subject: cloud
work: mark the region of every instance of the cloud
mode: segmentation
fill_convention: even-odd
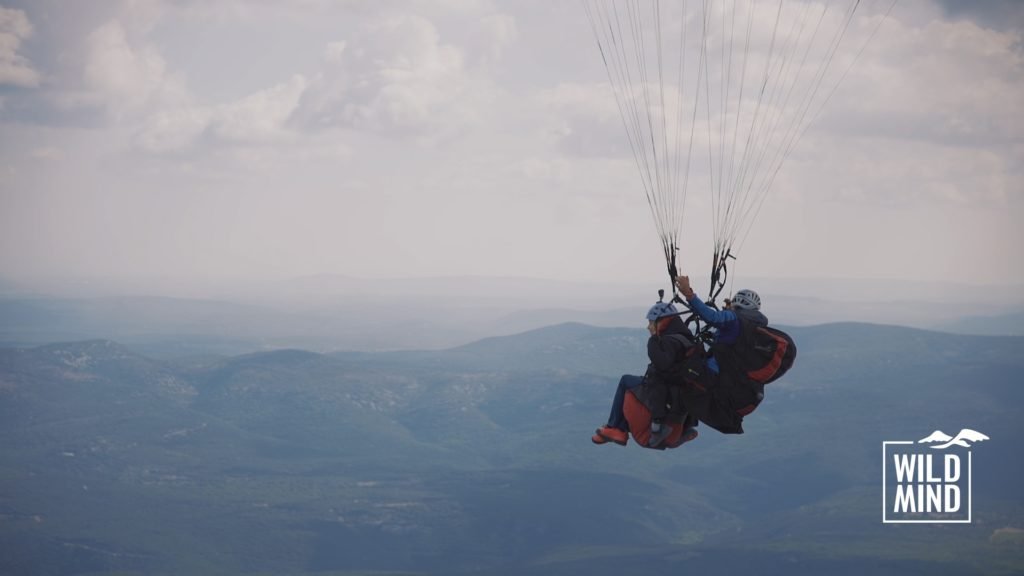
[[[212,110],[200,107],[182,107],[156,112],[147,118],[135,139],[137,144],[144,150],[155,153],[174,152],[189,148],[207,130],[213,118],[214,114]]]
[[[85,85],[93,98],[117,117],[142,113],[152,109],[185,102],[188,98],[184,80],[168,71],[166,63],[155,47],[147,45],[137,45],[130,42],[126,28],[117,20],[106,23],[92,32],[87,41],[87,60],[84,70]]]
[[[303,112],[310,124],[316,126],[343,126],[380,132],[406,132],[419,130],[450,120],[454,113],[452,106],[466,87],[467,79],[463,52],[456,46],[442,42],[434,25],[424,18],[411,14],[390,14],[377,17],[363,24],[351,39],[329,44],[327,51],[328,67],[311,88],[311,93],[303,102]]]
[[[32,35],[34,29],[24,11],[0,7],[0,86],[13,86],[27,88],[35,87],[39,85],[41,77],[26,58],[19,53],[21,42]]]
[[[295,75],[289,81],[255,93],[221,108],[217,111],[214,123],[214,132],[222,139],[229,142],[263,142],[270,141],[284,134],[286,124],[297,107],[301,97],[307,86],[307,80],[301,75]]]
[[[1024,101],[1024,56],[1019,49],[1023,39],[1020,32],[1002,32],[981,27],[970,21],[932,21],[920,27],[890,18],[874,43],[841,87],[834,102],[830,106],[828,127],[854,134],[872,132],[894,138],[909,138],[962,147],[1020,142],[1024,133],[1024,110],[1016,103]]]
[[[4,113],[50,125],[69,124],[126,128],[138,148],[153,153],[179,153],[197,146],[263,146],[275,142],[321,146],[319,139],[325,132],[362,131],[399,138],[410,136],[418,143],[449,138],[481,122],[497,92],[489,71],[517,36],[515,18],[496,12],[489,2],[346,3],[342,5],[313,0],[285,9],[270,3],[132,0],[111,11],[98,11],[93,18],[53,21],[44,31],[47,37],[60,37],[68,56],[57,58],[52,85],[35,100],[19,97]],[[175,33],[184,27],[200,37],[227,33],[240,46],[259,37],[257,32],[295,23],[296,11],[303,18],[331,19],[345,14],[348,18],[332,40],[326,27],[319,60],[300,61],[305,55],[299,47],[282,56],[274,72],[259,74],[241,69],[251,91],[240,97],[227,90],[210,90],[209,70],[205,63],[182,59],[183,49]],[[0,47],[13,46],[32,31],[22,11],[2,11],[13,40]],[[246,24],[246,32],[234,35],[239,21]],[[279,65],[291,56],[290,70]],[[253,55],[268,53],[261,47]]]
[[[264,145],[284,141],[291,133],[287,126],[307,85],[306,79],[300,75],[295,75],[288,81],[254,93],[238,100],[217,107],[185,106],[159,111],[147,117],[136,138],[136,143],[144,150],[155,153],[182,151],[196,144],[205,134],[213,144],[242,145]]]
[[[329,42],[324,51],[324,60],[330,64],[338,64],[343,62],[344,53],[347,46],[346,42],[342,41],[337,41],[335,42]]]
[[[489,88],[487,67],[501,57],[502,50],[516,38],[515,20],[508,15],[492,14],[471,17],[465,28],[471,31],[461,40],[443,38],[437,26],[429,18],[413,13],[388,12],[367,18],[349,38],[329,43],[324,52],[325,67],[323,73],[314,79],[301,104],[301,116],[307,126],[320,128],[333,126],[399,136],[449,132],[473,123],[484,113]]]
[[[562,83],[553,88],[540,91],[533,96],[534,103],[550,117],[543,139],[548,141],[564,154],[581,157],[633,158],[623,127],[623,123],[611,89],[606,83]]]
[[[937,4],[950,16],[965,19],[973,19],[987,26],[1001,30],[1016,29],[1020,31],[1024,26],[1024,11],[1019,0],[987,0],[983,2],[965,2],[961,0],[937,0]]]
[[[963,206],[971,205],[1004,206],[1009,198],[1024,193],[1021,183],[1021,152],[1024,147],[1024,110],[1017,104],[1024,100],[1024,57],[1020,50],[1022,38],[1019,30],[999,31],[968,20],[913,22],[891,17],[829,104],[823,117],[800,145],[799,155],[809,157],[816,149],[818,158],[799,168],[807,174],[820,174],[822,185],[835,180],[861,183],[859,191],[833,192],[845,200],[883,205],[919,202]],[[891,151],[882,158],[875,150]],[[913,188],[898,184],[913,181]]]
[[[533,275],[663,275],[660,251],[633,152],[585,16],[578,3],[411,0],[268,2],[178,0],[74,2],[15,0],[35,29],[10,53],[28,59],[41,76],[37,90],[1,88],[4,154],[0,166],[18,202],[2,213],[12,271],[217,274],[324,271],[386,276],[395,251],[420,274],[502,272]],[[942,276],[948,263],[967,263],[984,278],[1021,279],[1007,246],[1021,245],[1022,161],[1020,33],[966,18],[948,19],[933,3],[901,3],[785,165],[748,242],[743,273],[806,274],[807,262],[821,260],[821,274]],[[712,240],[706,128],[697,132],[685,227],[684,256],[694,269]],[[774,236],[814,253],[776,263],[763,241]],[[905,263],[888,258],[894,245],[910,245]],[[388,213],[392,224],[382,228],[366,215]],[[851,33],[863,34],[873,21],[856,20]],[[584,261],[567,269],[564,259],[578,253]],[[760,43],[751,47],[752,57],[767,51]],[[758,29],[758,43],[772,40]]]
[[[917,202],[940,203],[955,206],[976,202],[992,207],[1023,191],[1019,183],[1021,150],[1024,139],[1024,110],[1016,103],[1024,101],[1024,59],[1021,30],[994,30],[968,20],[946,21],[933,18],[918,21],[895,14],[887,18],[825,108],[824,114],[798,144],[794,155],[784,164],[782,175],[801,172],[829,197],[848,202],[892,205]],[[622,157],[632,155],[608,86],[603,94],[596,86],[564,84],[541,94],[538,101],[557,112],[551,133],[558,135],[557,149],[568,155]],[[880,21],[879,14],[867,14],[854,21],[847,35],[846,44],[831,67],[834,81],[822,84],[829,91]],[[700,109],[694,157],[707,164],[706,114]],[[830,184],[839,180],[859,184],[837,187]],[[917,183],[912,190],[905,189],[908,178]],[[883,149],[894,151],[881,158],[876,151]],[[618,141],[624,146],[616,148],[607,143]],[[781,148],[774,142],[769,151]],[[698,163],[691,170],[703,170]]]
[[[285,127],[308,83],[302,75],[295,75],[289,80],[221,105],[197,104],[182,75],[172,71],[156,46],[146,43],[145,38],[163,12],[159,4],[150,2],[133,11],[131,27],[116,20],[110,21],[93,31],[87,39],[87,60],[84,67],[84,90],[64,92],[59,100],[61,107],[102,107],[117,121],[134,127],[136,145],[147,152],[160,153],[183,151],[195,145],[206,134],[210,142],[234,145],[265,144],[286,135]]]
[[[432,21],[413,12],[365,14],[357,28],[344,38],[325,43],[318,69],[311,74],[293,74],[291,79],[225,104],[197,103],[181,76],[173,73],[159,51],[144,40],[153,23],[140,30],[112,21],[94,31],[88,39],[89,57],[85,72],[86,89],[69,100],[83,106],[101,102],[119,121],[134,118],[139,122],[135,141],[142,149],[155,153],[183,151],[201,141],[215,145],[264,145],[287,138],[293,143],[320,131],[340,128],[396,136],[430,137],[454,133],[476,122],[483,114],[490,94],[486,66],[496,60],[516,35],[514,18],[496,13],[462,15],[475,23],[459,41],[446,42]],[[467,52],[473,54],[472,62],[467,62]]]

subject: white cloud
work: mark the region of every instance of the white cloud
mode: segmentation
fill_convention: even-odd
[[[185,106],[158,111],[148,116],[136,137],[136,141],[143,150],[156,153],[182,151],[194,145],[202,135],[207,134],[217,143],[236,145],[259,145],[279,142],[290,134],[287,124],[307,86],[307,81],[302,75],[296,75],[288,81],[247,96],[234,102],[215,107]]]
[[[466,62],[466,48],[443,40],[436,26],[427,18],[411,13],[366,14],[350,37],[325,43],[319,70],[311,76],[295,73],[289,81],[255,92],[236,101],[222,104],[198,102],[180,74],[175,74],[156,46],[146,42],[147,34],[154,27],[153,20],[167,12],[146,4],[137,19],[145,24],[128,27],[114,20],[94,31],[88,40],[88,61],[85,69],[86,89],[78,93],[66,92],[64,100],[80,106],[102,102],[117,120],[136,122],[136,143],[149,152],[181,151],[197,143],[202,135],[210,137],[205,142],[235,145],[266,144],[288,135],[309,139],[305,131],[339,127],[401,136],[409,134],[429,138],[456,132],[481,118],[489,92],[484,65],[500,57],[502,49],[516,37],[514,19],[495,13],[470,18],[477,26],[467,40],[480,67],[471,69]]]
[[[316,126],[343,126],[377,132],[398,134],[419,133],[463,124],[479,113],[469,95],[474,81],[462,48],[442,40],[436,27],[426,18],[411,13],[391,13],[370,18],[348,39],[328,45],[327,56],[330,66],[312,83],[309,95],[303,100],[303,114],[309,124]]]
[[[214,131],[220,138],[230,142],[267,142],[283,135],[286,124],[297,107],[301,97],[307,86],[307,80],[302,75],[295,75],[287,82],[253,94],[219,109],[214,120]]]
[[[207,108],[195,107],[182,107],[158,112],[147,117],[136,138],[137,144],[144,150],[155,153],[180,151],[189,147],[201,136],[211,123],[213,116],[213,111]]]
[[[14,53],[46,66],[42,90],[4,90],[1,170],[10,168],[10,189],[27,191],[3,215],[3,253],[15,275],[26,270],[83,271],[114,275],[147,272],[203,275],[326,272],[391,275],[396,252],[414,274],[482,273],[599,277],[663,274],[656,236],[635,161],[587,21],[577,3],[521,2],[500,4],[485,0],[344,2],[116,1],[48,19],[27,1],[25,11],[37,30]],[[749,238],[743,272],[874,275],[898,269],[879,266],[906,237],[923,251],[907,274],[936,278],[952,253],[963,254],[994,279],[1024,279],[1024,272],[998,260],[992,247],[1019,245],[1024,156],[1019,30],[992,31],[967,18],[951,22],[925,0],[906,0],[897,9],[784,167]],[[685,224],[687,262],[703,268],[711,240],[706,125],[701,121]],[[797,256],[780,263],[768,249],[784,245],[809,246],[822,261]],[[24,248],[34,237],[51,241]],[[149,154],[130,153],[126,142]],[[872,240],[862,240],[868,221]],[[941,240],[934,249],[923,238]]]
[[[807,157],[817,150],[819,158],[799,168],[809,174],[821,174],[823,185],[830,179],[861,183],[859,194],[838,194],[851,202],[868,202],[884,206],[917,202],[961,206],[973,203],[991,206],[1005,205],[1008,196],[1024,194],[1020,177],[1024,131],[1024,65],[1020,30],[1006,32],[983,28],[973,22],[932,20],[918,24],[891,18],[839,90],[819,125],[800,146],[800,155]]]
[[[622,120],[611,89],[606,83],[562,83],[553,88],[540,91],[532,97],[533,102],[549,116],[542,139],[562,152],[571,156],[588,157],[633,158],[625,134]]]
[[[21,42],[32,35],[34,29],[24,11],[0,7],[0,86],[35,87],[39,85],[41,77],[26,58],[19,53]]]
[[[1024,101],[1024,57],[1019,48],[1023,40],[1020,31],[1004,32],[982,28],[970,21],[932,21],[920,27],[891,18],[866,54],[837,94],[832,125],[856,132],[875,130],[888,133],[892,137],[923,139],[962,146],[995,140],[1004,142],[1019,141],[1024,135],[1024,109],[1018,103]]]
[[[173,71],[156,46],[147,42],[146,38],[164,12],[162,5],[155,2],[143,2],[129,14],[132,23],[129,28],[116,19],[92,31],[87,40],[87,59],[84,70],[85,90],[65,92],[58,100],[64,107],[99,106],[107,109],[115,120],[135,127],[135,142],[141,149],[155,153],[182,151],[196,144],[204,134],[210,134],[212,141],[237,145],[268,143],[285,134],[285,125],[296,108],[308,82],[302,75],[295,75],[288,81],[253,93],[236,101],[220,104],[197,104],[182,75]]]
[[[1021,31],[999,31],[983,28],[973,21],[902,20],[896,15],[889,17],[826,106],[824,115],[798,144],[795,154],[784,167],[783,176],[801,171],[827,194],[843,201],[889,204],[918,201],[957,204],[973,201],[1002,202],[1009,194],[1024,192],[1020,184],[1015,184],[1021,162],[1020,145],[1024,136],[1024,74]],[[631,156],[629,146],[615,147],[610,143],[627,141],[607,84],[604,91],[584,84],[563,84],[538,96],[539,103],[561,112],[562,124],[555,124],[550,133],[558,137],[560,150],[573,156]],[[830,68],[834,81],[822,84],[829,91],[880,21],[878,14],[868,14],[853,23],[845,47]],[[707,165],[707,135],[695,141],[695,156]],[[708,134],[703,109],[699,110],[697,135]],[[838,188],[828,184],[840,180],[858,184]],[[799,157],[804,159],[800,166],[788,166]],[[913,189],[906,189],[907,178],[915,182]],[[891,151],[880,156],[877,150]]]
[[[429,123],[444,106],[456,99],[464,84],[463,54],[457,47],[441,43],[437,31],[429,21],[417,16],[395,14],[368,24],[353,43],[352,58],[355,74],[344,104],[344,115],[348,121],[357,126],[369,125],[390,128],[416,127]]]
[[[347,44],[343,41],[338,41],[334,42],[330,42],[325,49],[324,54],[324,58],[327,63],[334,64],[342,62]]]
[[[196,145],[265,145],[288,135],[290,143],[299,145],[325,129],[360,130],[399,137],[411,135],[420,143],[450,137],[479,122],[495,93],[488,68],[517,37],[515,19],[495,12],[489,2],[457,3],[452,6],[433,2],[405,4],[399,2],[334,4],[311,0],[291,11],[269,4],[228,1],[212,5],[193,1],[131,0],[85,37],[81,52],[81,82],[64,80],[45,100],[63,113],[105,112],[108,119],[134,133],[134,144],[149,152],[180,152]],[[192,28],[199,34],[224,33],[226,24],[242,22],[257,29],[274,23],[295,24],[309,17],[328,19],[333,13],[350,16],[349,32],[324,43],[319,61],[293,62],[292,72],[274,85],[272,80],[239,99],[219,100],[206,90],[209,83],[195,80],[207,73],[192,60],[181,60],[182,46],[171,32],[179,27]],[[259,75],[244,71],[246,79]],[[254,58],[264,48],[253,49]]]
[[[84,75],[87,88],[99,98],[111,113],[118,117],[143,113],[153,109],[185,102],[188,98],[183,79],[169,72],[166,63],[155,47],[144,45],[132,45],[124,27],[119,21],[111,21],[92,32],[87,41],[88,59],[85,66]]]

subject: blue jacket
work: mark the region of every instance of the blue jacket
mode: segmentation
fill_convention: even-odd
[[[733,344],[739,336],[742,324],[736,312],[732,310],[716,310],[706,305],[696,294],[688,303],[701,320],[715,328],[714,344]],[[744,311],[745,317],[752,316],[757,323],[767,324],[767,319],[760,311]],[[718,374],[719,368],[717,360],[711,356],[705,365],[712,371]]]

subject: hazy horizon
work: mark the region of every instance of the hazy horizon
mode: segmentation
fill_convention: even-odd
[[[261,283],[201,285],[189,287],[136,284],[61,284],[52,292],[22,291],[0,284],[0,346],[18,346],[91,339],[113,340],[154,354],[168,348],[181,355],[214,351],[227,354],[296,347],[318,352],[441,349],[468,344],[485,338],[514,334],[568,322],[607,327],[629,327],[642,334],[646,309],[657,300],[658,284],[574,282],[520,278],[462,277],[376,280],[327,275]],[[963,295],[977,293],[979,288],[958,284],[856,280],[759,280],[750,282],[761,294],[765,312],[773,324],[785,326],[809,326],[843,322],[895,325],[957,334],[1024,335],[1024,304],[1019,286],[984,288],[985,298],[965,300]]]

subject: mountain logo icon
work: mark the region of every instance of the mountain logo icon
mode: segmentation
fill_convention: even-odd
[[[945,449],[954,445],[966,448],[970,448],[973,444],[970,444],[991,439],[989,437],[981,433],[971,429],[962,429],[954,438],[938,430],[937,430],[925,438],[918,440],[918,444],[927,444],[940,443],[935,445],[928,446],[933,449]]]

